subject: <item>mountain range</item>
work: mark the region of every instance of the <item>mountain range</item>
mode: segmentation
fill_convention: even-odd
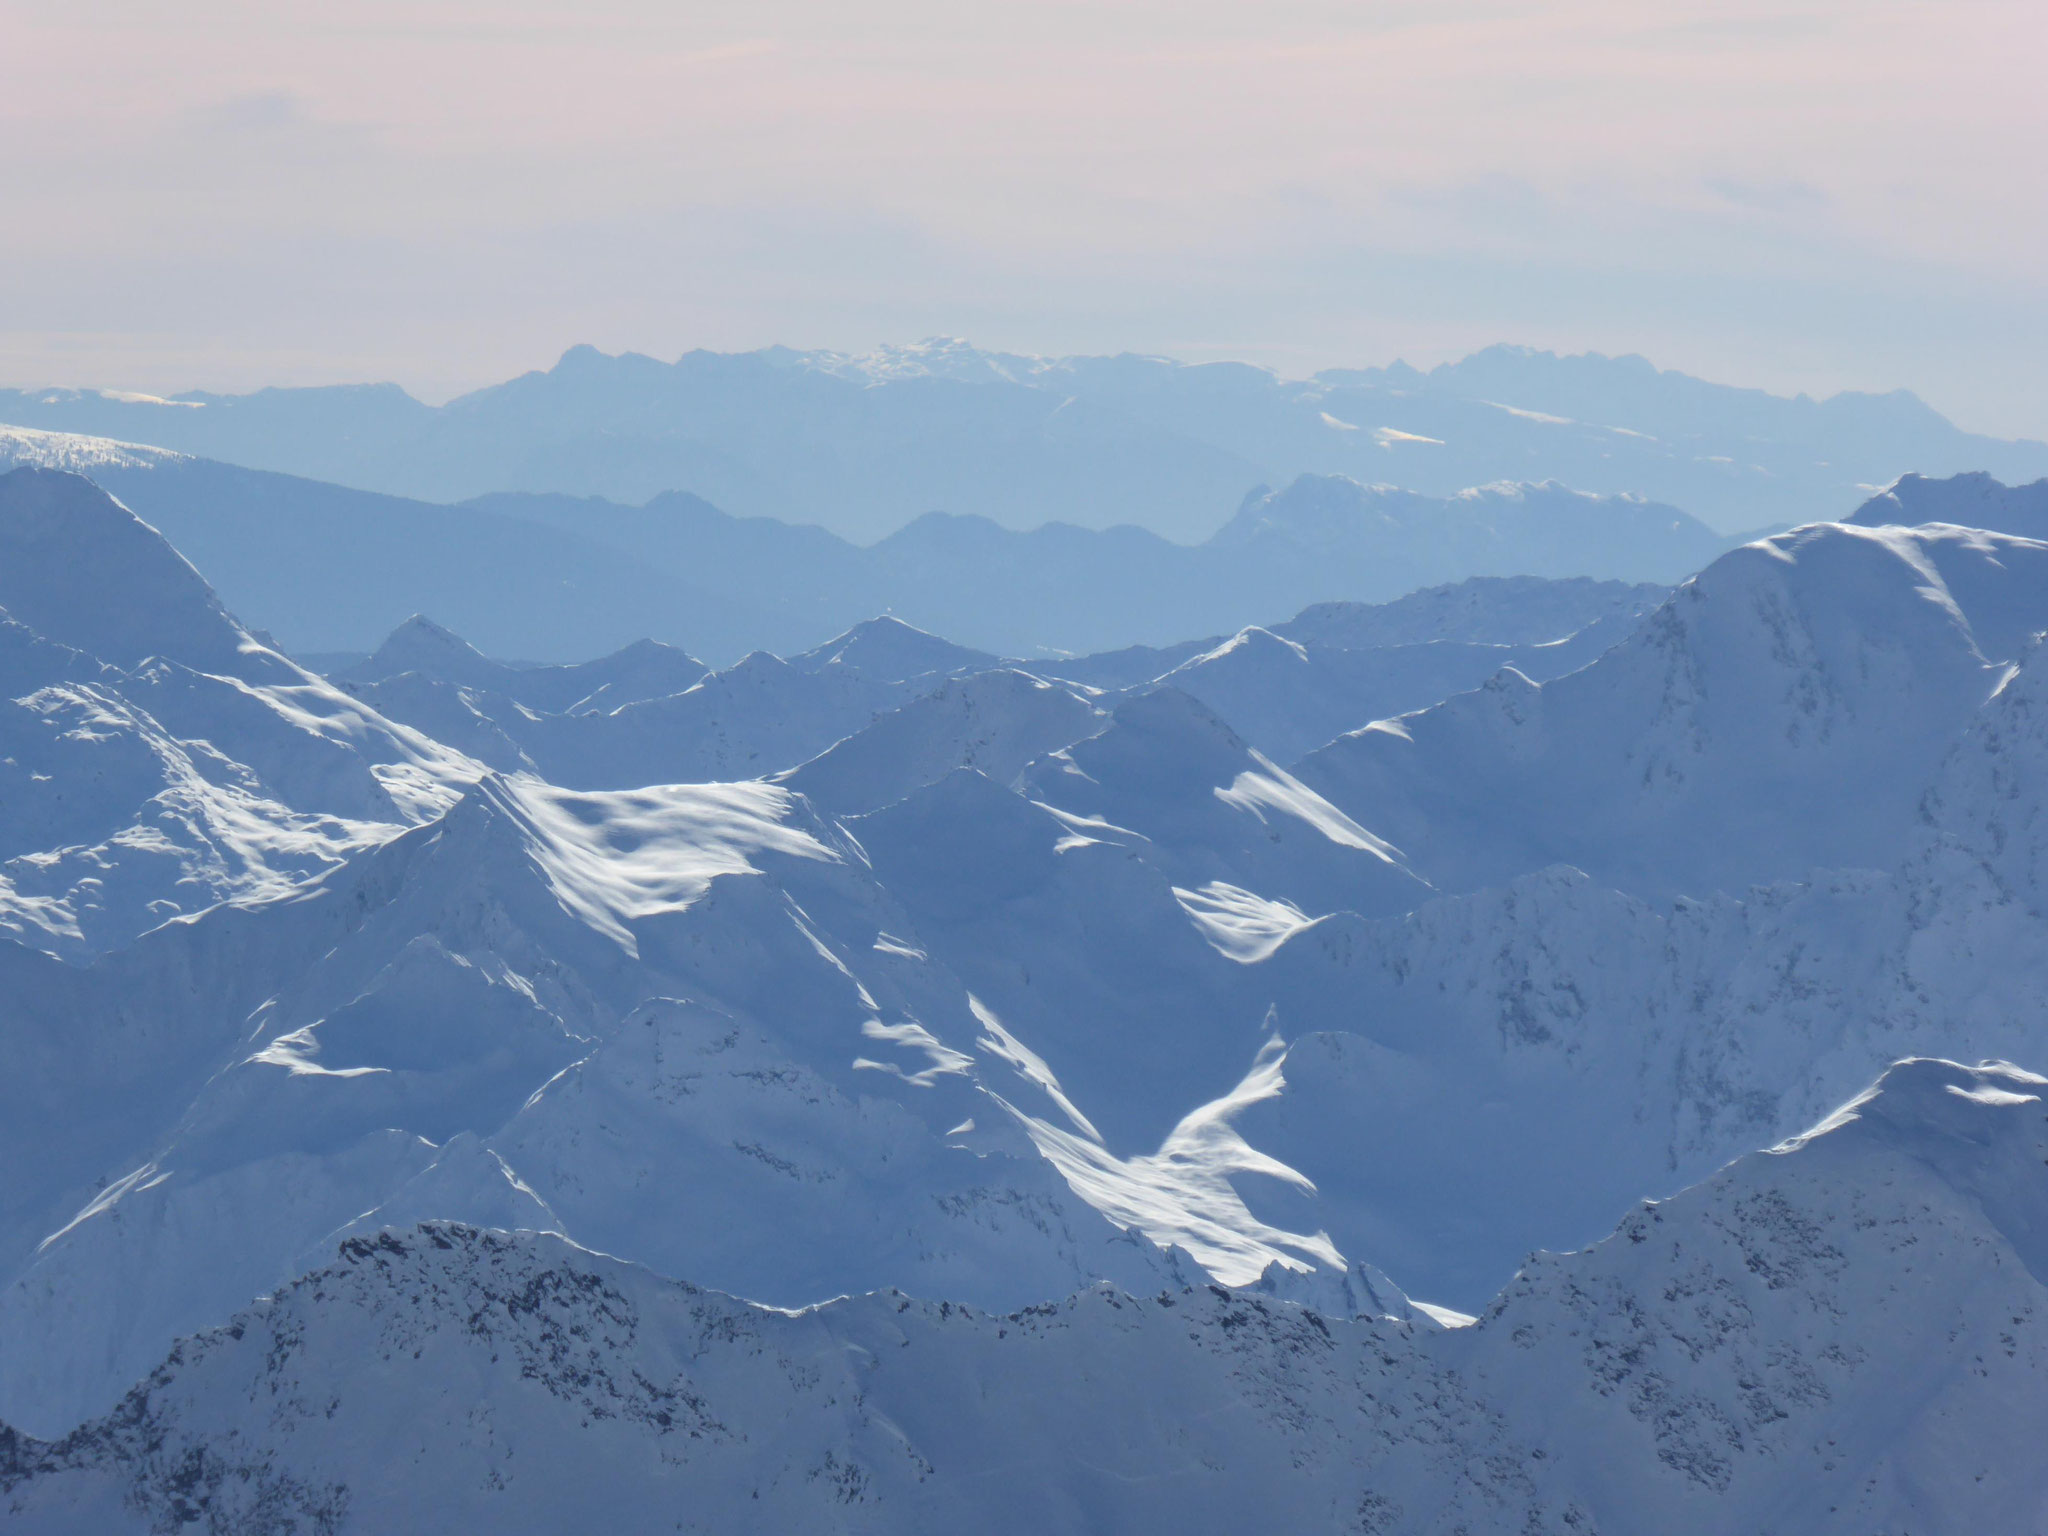
[[[2048,546],[2014,530],[2039,498],[1980,478],[1903,480],[1848,522],[1813,522],[1724,552],[1670,590],[1519,574],[1138,650],[1034,660],[873,617],[820,646],[713,667],[660,643],[576,663],[512,664],[421,618],[364,654],[309,668],[245,626],[164,535],[83,475],[30,466],[0,477],[0,971],[0,1508],[11,1531],[620,1530],[1287,1528],[1758,1532],[2030,1528],[2048,1504],[2030,1445],[2042,1372],[2043,981],[2048,981]]]
[[[1280,493],[1260,492],[1214,537],[1192,548],[1128,525],[1098,532],[1056,522],[1018,533],[979,516],[924,515],[872,546],[859,546],[817,527],[728,515],[691,494],[666,494],[638,507],[557,495],[492,495],[456,507],[405,500],[103,439],[0,427],[0,462],[88,472],[207,569],[234,610],[296,654],[366,653],[410,614],[427,613],[499,656],[564,663],[650,638],[725,664],[756,650],[793,655],[882,612],[997,654],[1044,657],[1229,634],[1248,624],[1274,624],[1322,600],[1382,600],[1472,576],[1551,576],[1666,583],[1682,579],[1731,543],[1686,514],[1629,496],[1587,496],[1556,485],[1498,486],[1435,498],[1335,477],[1302,477]]]
[[[1004,1316],[882,1292],[789,1314],[693,1288],[547,1237],[437,1224],[346,1241],[335,1261],[180,1348],[106,1416],[52,1443],[0,1437],[0,1505],[23,1536],[154,1531],[205,1521],[212,1529],[989,1532],[1132,1529],[1681,1533],[2028,1530],[2048,1493],[2031,1435],[2048,1406],[2040,1225],[2044,1079],[2015,1069],[1911,1061],[1800,1140],[1746,1158],[1672,1201],[1646,1205],[1588,1251],[1534,1261],[1474,1326],[1448,1331],[1401,1320],[1333,1317],[1212,1286],[1135,1299],[1104,1288]],[[402,1426],[389,1418],[395,1382],[412,1385]]]
[[[1305,473],[1395,483],[1439,498],[1479,484],[1557,481],[1592,493],[1633,494],[1685,508],[1722,533],[1841,515],[1901,474],[1985,470],[2009,480],[2048,476],[2048,446],[1964,434],[1908,392],[1784,398],[1659,370],[1640,357],[1562,356],[1503,345],[1436,368],[1333,369],[1299,380],[1235,362],[1193,365],[1147,356],[1039,358],[988,352],[944,338],[857,356],[775,347],[739,355],[694,351],[673,362],[576,346],[551,367],[430,407],[387,384],[168,397],[60,389],[0,391],[0,422],[164,446],[201,457],[439,503],[515,490],[642,503],[666,491],[689,491],[734,514],[819,525],[866,545],[930,512],[981,518],[1021,531],[1052,521],[1097,529],[1133,524],[1180,543],[1198,543],[1220,529],[1254,486],[1289,484]]]

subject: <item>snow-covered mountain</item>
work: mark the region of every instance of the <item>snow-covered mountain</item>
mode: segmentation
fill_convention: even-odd
[[[1847,514],[1867,492],[1904,474],[1987,470],[2010,481],[2048,474],[2048,447],[1970,436],[1907,393],[1786,399],[1661,371],[1639,357],[1564,356],[1499,346],[1438,368],[1336,369],[1298,380],[1234,362],[1190,365],[1152,356],[1027,358],[940,340],[858,356],[774,348],[743,354],[689,353],[673,362],[573,347],[553,366],[432,408],[385,386],[149,397],[81,390],[0,391],[0,422],[150,443],[240,465],[441,502],[505,491],[553,492],[638,503],[665,491],[691,491],[736,514],[821,524],[865,544],[934,509],[1026,529],[1054,519],[1095,529],[1131,523],[1186,544],[1208,537],[1253,487],[1315,474],[1394,483],[1439,497],[1499,481],[1560,483],[1682,506],[1724,532]],[[1205,633],[1283,616],[1257,612],[1206,623]],[[474,627],[441,605],[414,602],[466,631]],[[927,614],[912,619],[960,637],[967,632]]]
[[[1024,773],[1025,794],[1061,815],[1077,836],[1141,839],[1150,845],[1149,856],[1176,885],[1202,890],[1220,885],[1253,891],[1315,914],[1343,908],[1371,914],[1407,909],[1423,897],[1423,888],[1394,849],[1252,748],[1198,701],[1166,682],[1119,705],[1105,730],[1047,755]]]
[[[435,1215],[546,1229],[785,1304],[894,1282],[988,1306],[1051,1298],[1102,1276],[1141,1286],[1216,1263],[1249,1280],[1273,1264],[1345,1269],[1329,1246],[1255,1220],[1212,1158],[1180,1159],[1179,1185],[1132,1160],[1153,1145],[1125,1138],[1110,1146],[1018,1027],[938,960],[862,845],[787,791],[759,783],[575,794],[526,775],[505,780],[404,730],[250,641],[161,540],[83,480],[31,472],[13,479],[8,572],[30,610],[124,658],[175,641],[198,661],[282,679],[271,683],[185,668],[189,689],[244,701],[241,713],[209,716],[210,735],[265,764],[282,698],[312,753],[336,714],[366,746],[415,744],[413,817],[367,823],[315,879],[259,891],[87,951],[44,938],[81,966],[14,949],[7,1056],[9,1190],[0,1248],[0,1400],[17,1423],[57,1427],[107,1404],[172,1339],[295,1274],[351,1226]],[[762,657],[758,670],[854,698],[907,683],[959,651],[887,624],[792,664]],[[537,717],[569,725],[658,715],[642,732],[656,769],[675,766],[681,700],[722,745],[755,728],[818,732],[820,722],[748,696],[726,682],[602,714]],[[58,597],[71,564],[87,570],[153,572],[169,616],[138,630],[148,594],[89,634]],[[1232,1041],[1221,1055],[1175,1064],[1153,1102],[1184,1113],[1242,1078],[1256,1042]],[[1192,956],[1227,970],[1160,880],[1148,921],[1167,921]],[[1038,1139],[1057,1130],[1066,1159],[1096,1157],[1094,1182],[1077,1190]],[[914,841],[886,846],[910,889],[934,857]],[[1007,798],[1045,823],[1044,853],[1073,838],[1063,822]],[[17,624],[28,656],[74,656]],[[1127,1232],[1130,1227],[1184,1241],[1178,1258]],[[1259,822],[1264,778],[1249,774],[1245,820]],[[1100,712],[1072,694],[1024,679],[1067,700],[1092,725]],[[1142,1220],[1110,1220],[1142,1197],[1153,1202]],[[60,788],[104,787],[81,771]],[[133,878],[100,855],[101,877]]]
[[[2007,486],[1988,474],[1979,472],[1935,480],[1915,473],[1900,477],[1889,489],[1870,499],[1844,521],[1869,526],[1945,523],[2000,532],[2037,540],[2048,539],[2048,480],[2037,480],[2030,484]]]
[[[89,482],[69,473],[22,468],[0,477],[0,674],[6,685],[0,725],[0,928],[77,958],[115,947],[170,918],[225,900],[266,901],[448,807],[479,769],[462,755],[388,721],[259,642],[227,615],[201,577],[151,529]]]
[[[21,1163],[44,1170],[5,1240],[10,1285],[0,1296],[0,1397],[14,1422],[59,1423],[111,1400],[169,1340],[296,1273],[350,1224],[439,1215],[550,1230],[784,1305],[893,1282],[990,1305],[1044,1299],[1106,1274],[1141,1286],[1173,1265],[1098,1217],[1033,1149],[1018,1116],[1068,1117],[1066,1100],[996,1016],[918,948],[915,928],[870,874],[856,844],[783,791],[759,785],[656,789],[593,797],[493,778],[452,810],[288,901],[253,912],[224,908],[158,931],[85,971],[22,964],[9,1043],[25,1112],[89,1089],[109,1053],[137,1056],[117,1121]],[[9,1118],[10,1139],[39,1143],[47,1110]],[[242,969],[216,977],[210,955],[241,954]],[[75,1059],[53,1084],[44,1064],[68,1051]]]
[[[376,685],[406,675],[498,695],[534,711],[569,714],[603,711],[684,691],[707,676],[709,668],[674,647],[645,639],[592,662],[515,667],[485,657],[465,640],[422,615],[415,615],[391,634],[373,655],[335,675],[342,684]]]
[[[575,528],[548,526],[481,507],[441,506],[112,441],[0,427],[0,471],[22,465],[84,472],[160,531],[207,575],[230,609],[294,654],[367,652],[411,614],[426,612],[496,655],[545,660],[587,657],[648,637],[690,645],[699,636],[742,640],[723,660],[753,648],[746,635],[775,633],[773,614],[728,588],[702,586],[685,570],[651,562]],[[805,631],[805,644],[842,624]]]
[[[2047,1406],[2043,1079],[2015,1068],[1908,1061],[1797,1141],[1748,1157],[1698,1188],[1631,1214],[1604,1243],[1566,1256],[1537,1255],[1472,1327],[1336,1317],[1213,1287],[1133,1298],[1104,1287],[1008,1316],[882,1293],[788,1314],[679,1284],[548,1237],[438,1224],[350,1239],[334,1262],[176,1350],[109,1415],[57,1441],[0,1438],[0,1507],[24,1536],[143,1532],[194,1523],[223,1531],[664,1530],[1017,1531],[1117,1529],[1713,1533],[2032,1529],[2048,1502],[2034,1435]]]
[[[1510,667],[1537,682],[1577,670],[1623,638],[1634,623],[1599,621],[1547,644],[1515,646],[1438,641],[1420,645],[1349,647],[1306,644],[1260,627],[1250,627],[1153,680],[1200,699],[1269,756],[1287,763],[1367,722],[1408,713],[1479,687],[1502,670]]]
[[[1543,685],[1506,670],[1479,690],[1336,740],[1298,765],[1304,781],[1411,853],[1417,869],[1441,889],[1470,890],[1563,862],[1630,890],[1704,895],[1834,867],[1884,868],[1897,860],[1932,772],[2036,632],[2048,626],[2048,545],[1960,528],[1898,529],[1818,524],[1740,548],[1686,584],[1630,637],[1586,668]]]
[[[1237,564],[1239,581],[1254,589],[1304,563],[1315,564],[1330,594],[1383,592],[1389,569],[1400,573],[1406,591],[1466,574],[1678,581],[1725,550],[1727,541],[1687,513],[1637,497],[1588,494],[1555,482],[1491,484],[1441,498],[1339,475],[1301,475],[1280,491],[1253,495],[1207,542]]]
[[[1475,582],[1421,592],[1433,605],[1322,605],[1275,632],[1254,627],[1219,642],[1007,664],[887,617],[867,621],[786,663],[761,652],[715,675],[674,649],[643,642],[591,663],[519,667],[489,659],[446,629],[416,615],[369,657],[338,670],[334,678],[356,698],[502,772],[527,771],[585,787],[629,787],[647,776],[709,777],[788,772],[822,750],[832,754],[793,783],[847,813],[875,809],[961,765],[1011,782],[1030,760],[1101,730],[1098,718],[1122,696],[1164,684],[1201,700],[1267,756],[1285,762],[1358,727],[1475,688],[1509,665],[1540,681],[1578,668],[1624,637],[1667,589],[1567,581],[1565,597],[1529,578]],[[1519,644],[1439,638],[1444,630],[1545,636]]]
[[[1666,1530],[1946,1528],[2040,1507],[2041,1491],[1999,1460],[2032,1357],[1942,1353],[2032,1314],[2041,1085],[2014,1069],[1904,1066],[1847,1116],[1827,1117],[1899,1057],[2040,1061],[2048,990],[2048,544],[1950,525],[1816,524],[1736,549],[1670,595],[1586,583],[1484,582],[1186,646],[1025,668],[885,617],[809,651],[711,671],[656,645],[573,666],[509,665],[420,620],[336,686],[268,648],[149,526],[77,475],[29,469],[0,480],[0,808],[10,940],[0,951],[0,1422],[0,1510],[30,1531],[202,1519],[237,1533],[288,1518],[341,1530],[559,1522],[602,1462],[614,1524],[749,1528],[810,1524],[814,1496],[848,1529],[1116,1523],[1136,1491],[1227,1527],[1255,1508],[1307,1527]],[[1432,700],[1505,652],[1547,671]],[[1350,730],[1289,768],[1261,742],[1315,735]],[[1083,1442],[1121,1457],[1048,1478],[1049,1458]],[[1367,727],[1393,689],[1425,707]],[[1824,1135],[1715,1171],[1826,1120]],[[491,1471],[521,1497],[496,1518]]]
[[[958,769],[972,769],[1010,786],[1034,760],[1098,733],[1107,723],[1106,712],[1083,691],[1012,668],[996,668],[953,679],[893,710],[782,776],[780,780],[832,814],[858,815],[887,806]]]

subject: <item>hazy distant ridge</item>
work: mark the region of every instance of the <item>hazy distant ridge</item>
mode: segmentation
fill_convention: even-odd
[[[1669,583],[1708,563],[1728,542],[1682,511],[1633,499],[1592,497],[1557,486],[1495,487],[1439,499],[1321,476],[1253,496],[1211,541],[1191,548],[1131,526],[1096,531],[1057,523],[1018,533],[984,518],[931,513],[866,548],[818,527],[731,516],[692,494],[662,495],[639,507],[560,495],[504,494],[446,507],[82,436],[0,428],[0,469],[13,462],[72,468],[94,476],[205,568],[232,608],[297,652],[367,651],[412,613],[428,613],[490,654],[526,660],[580,660],[650,637],[722,665],[756,649],[794,655],[882,611],[994,654],[1078,653],[1228,634],[1250,623],[1275,623],[1318,601],[1376,601],[1476,575],[1576,576]]]
[[[390,384],[156,398],[64,390],[0,391],[0,422],[154,443],[225,461],[431,500],[455,501],[494,491],[551,491],[639,502],[664,491],[689,490],[734,513],[822,524],[861,542],[880,538],[927,511],[982,515],[1019,529],[1057,520],[1095,528],[1130,522],[1187,542],[1215,532],[1254,484],[1283,484],[1304,473],[1340,474],[1441,495],[1486,482],[1558,480],[1587,491],[1637,493],[1686,508],[1724,532],[1841,514],[1901,474],[1986,470],[2009,482],[2048,475],[2048,446],[1964,434],[1908,392],[1784,398],[1659,371],[1640,357],[1565,356],[1499,346],[1425,373],[1406,367],[1331,370],[1296,381],[1242,363],[1192,365],[1144,356],[1027,358],[939,340],[858,356],[774,348],[739,355],[694,351],[673,362],[574,347],[555,365],[430,408]]]

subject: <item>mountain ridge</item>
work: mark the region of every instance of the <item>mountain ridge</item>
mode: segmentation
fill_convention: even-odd
[[[77,464],[158,527],[207,571],[233,608],[294,652],[367,654],[409,616],[426,613],[494,655],[549,662],[580,661],[650,637],[724,665],[758,649],[793,655],[880,613],[988,652],[1034,659],[1274,625],[1317,601],[1390,600],[1410,591],[1476,575],[1619,578],[1637,582],[1680,580],[1728,545],[1688,515],[1628,498],[1586,498],[1558,487],[1488,488],[1467,497],[1423,498],[1323,476],[1262,497],[1259,529],[1220,545],[1182,546],[1128,524],[1095,531],[1055,522],[1017,533],[984,518],[930,513],[865,547],[813,526],[730,515],[694,496],[665,493],[638,507],[561,495],[496,495],[446,507],[118,444],[0,427],[0,465]],[[1320,508],[1322,536],[1302,539],[1300,508]],[[1399,505],[1399,521],[1373,518],[1379,505]],[[1332,509],[1353,536],[1330,537]]]
[[[1105,1288],[1002,1317],[882,1292],[792,1314],[757,1308],[540,1237],[440,1224],[347,1239],[334,1262],[210,1334],[181,1344],[113,1415],[52,1444],[0,1429],[0,1493],[15,1527],[36,1536],[199,1520],[236,1532],[282,1516],[330,1531],[448,1529],[485,1519],[502,1530],[555,1529],[570,1513],[626,1531],[671,1524],[675,1468],[691,1467],[696,1529],[1027,1530],[1171,1519],[1181,1530],[1236,1530],[1255,1517],[1383,1531],[1446,1523],[1499,1535],[1543,1527],[1704,1535],[1775,1528],[1847,1533],[1895,1523],[1938,1528],[2037,1510],[2048,1489],[2025,1450],[2047,1363],[2040,1186],[2042,1078],[2006,1065],[1907,1060],[1810,1132],[1626,1218],[1609,1238],[1576,1255],[1536,1255],[1470,1328],[1337,1318],[1215,1286],[1136,1300]],[[410,1385],[409,1435],[435,1448],[433,1481],[393,1470],[394,1435],[375,1424]],[[608,1471],[600,1484],[568,1474],[595,1456]],[[1027,1488],[1000,1472],[1021,1462],[1040,1470]],[[1913,1380],[1894,1412],[1868,1411]]]
[[[1594,492],[1636,492],[1690,509],[1724,532],[1848,511],[1861,494],[1904,473],[1988,469],[2007,478],[2048,474],[2048,445],[2004,442],[1963,433],[1911,396],[1844,393],[1822,402],[1706,383],[1632,358],[1570,357],[1500,346],[1434,369],[1332,370],[1294,381],[1248,365],[1138,357],[1021,358],[938,339],[860,357],[773,347],[752,353],[689,352],[674,362],[574,346],[554,365],[431,407],[380,387],[144,398],[75,391],[0,391],[0,421],[144,441],[257,467],[443,502],[508,490],[555,491],[638,502],[664,491],[691,490],[737,513],[825,523],[856,539],[871,540],[934,508],[1027,528],[1057,518],[1096,528],[1130,520],[1185,542],[1204,538],[1229,516],[1249,487],[1322,472],[1396,481],[1436,496],[1495,481],[1557,479]]]
[[[9,1006],[0,1063],[0,1509],[72,1532],[199,1511],[240,1535],[285,1511],[342,1525],[336,1486],[476,1526],[516,1442],[520,1519],[602,1486],[623,1529],[651,1520],[971,1526],[1009,1450],[1034,1445],[1082,1480],[1033,1485],[1035,1530],[1185,1493],[1189,1523],[1297,1509],[1306,1526],[1668,1529],[1674,1508],[1711,1532],[1922,1526],[2040,1506],[2013,1394],[2038,1390],[2040,1286],[2042,1083],[2016,1067],[2038,1044],[2048,956],[2048,673],[2040,544],[1954,522],[1813,524],[1732,550],[1675,591],[1504,577],[1187,644],[1030,669],[884,616],[789,658],[760,653],[705,678],[680,654],[642,647],[576,667],[511,666],[424,621],[407,625],[347,693],[266,647],[157,531],[75,474],[0,477],[0,594],[25,594],[0,628],[7,910],[51,920],[49,873],[96,928],[31,923],[0,948]],[[1344,737],[1288,770],[1259,739],[1378,709],[1389,677],[1425,700],[1512,653],[1530,664]],[[1970,480],[1905,488],[1916,510],[1966,510],[1991,492]],[[679,1461],[752,1507],[674,1508]],[[112,614],[70,601],[101,570],[125,605]],[[1542,793],[1556,764],[1585,792],[1568,818]],[[1018,1440],[974,1442],[982,1390]],[[1123,1407],[1099,1423],[1069,1387],[1079,1374]],[[1337,774],[1363,743],[1403,768]],[[1476,842],[1447,811],[1478,804],[1496,820]],[[172,1349],[171,1375],[104,1417]],[[782,1312],[665,1284],[678,1274]]]

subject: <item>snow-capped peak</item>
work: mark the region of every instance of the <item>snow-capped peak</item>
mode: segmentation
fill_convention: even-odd
[[[86,474],[121,468],[145,468],[190,460],[190,456],[167,449],[79,433],[49,431],[28,427],[0,425],[0,470],[28,466]]]

